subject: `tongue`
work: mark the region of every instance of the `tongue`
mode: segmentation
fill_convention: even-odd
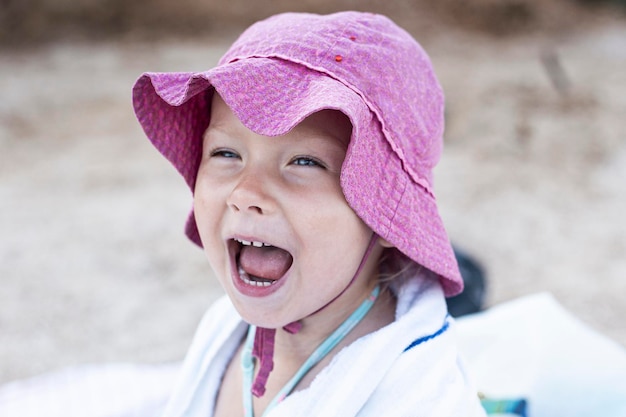
[[[240,253],[239,262],[244,271],[249,275],[270,280],[276,280],[283,276],[292,264],[292,257],[288,252],[276,247],[267,246],[265,247],[243,246]]]

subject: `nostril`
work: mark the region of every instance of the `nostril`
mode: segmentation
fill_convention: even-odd
[[[226,202],[231,211],[240,213],[257,214],[266,214],[272,210],[273,203],[271,198],[267,191],[265,184],[258,179],[249,175],[240,180],[232,190],[227,198]]]
[[[263,212],[263,210],[258,206],[251,206],[250,205],[249,210],[257,212],[258,214],[262,214]]]
[[[251,205],[246,209],[249,211],[260,214],[263,214],[263,209],[259,206],[255,205]],[[240,212],[242,210],[241,209],[238,205],[234,203],[230,203],[229,205],[232,210],[236,212]]]
[[[232,203],[228,204],[231,209],[236,212],[239,212],[240,210],[238,206],[235,204]]]

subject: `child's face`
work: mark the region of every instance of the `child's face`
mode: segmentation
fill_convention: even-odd
[[[347,286],[362,259],[372,233],[347,204],[339,184],[340,172],[351,134],[351,125],[345,116],[335,111],[322,111],[310,116],[285,135],[277,137],[260,136],[245,127],[216,93],[212,103],[211,122],[204,136],[202,161],[198,172],[194,202],[195,217],[206,255],[221,284],[244,319],[259,326],[277,328],[308,316],[329,302]],[[378,243],[358,279],[343,296],[331,304],[333,309],[344,308],[351,312],[369,292],[377,271],[377,260],[382,250]],[[247,246],[240,241],[259,242],[272,246],[260,248]]]

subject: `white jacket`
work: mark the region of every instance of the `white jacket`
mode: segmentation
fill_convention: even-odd
[[[431,417],[485,416],[474,387],[468,380],[457,349],[453,319],[448,316],[444,297],[439,283],[434,279],[415,277],[393,287],[398,299],[395,322],[359,339],[339,352],[327,367],[320,372],[308,388],[293,393],[265,415],[269,417],[333,416],[386,417],[418,416]],[[228,299],[224,297],[217,301],[204,316],[186,358],[177,385],[162,417],[212,417],[222,375],[247,328]]]

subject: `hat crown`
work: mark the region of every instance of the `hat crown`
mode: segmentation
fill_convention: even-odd
[[[255,57],[284,59],[323,73],[341,82],[359,94],[380,122],[384,136],[397,156],[401,159],[404,169],[413,180],[432,194],[432,170],[441,155],[444,124],[444,101],[443,92],[435,74],[429,57],[419,44],[406,32],[386,17],[370,13],[352,12],[342,12],[329,15],[293,13],[280,14],[254,24],[243,33],[220,60],[220,65]]]

